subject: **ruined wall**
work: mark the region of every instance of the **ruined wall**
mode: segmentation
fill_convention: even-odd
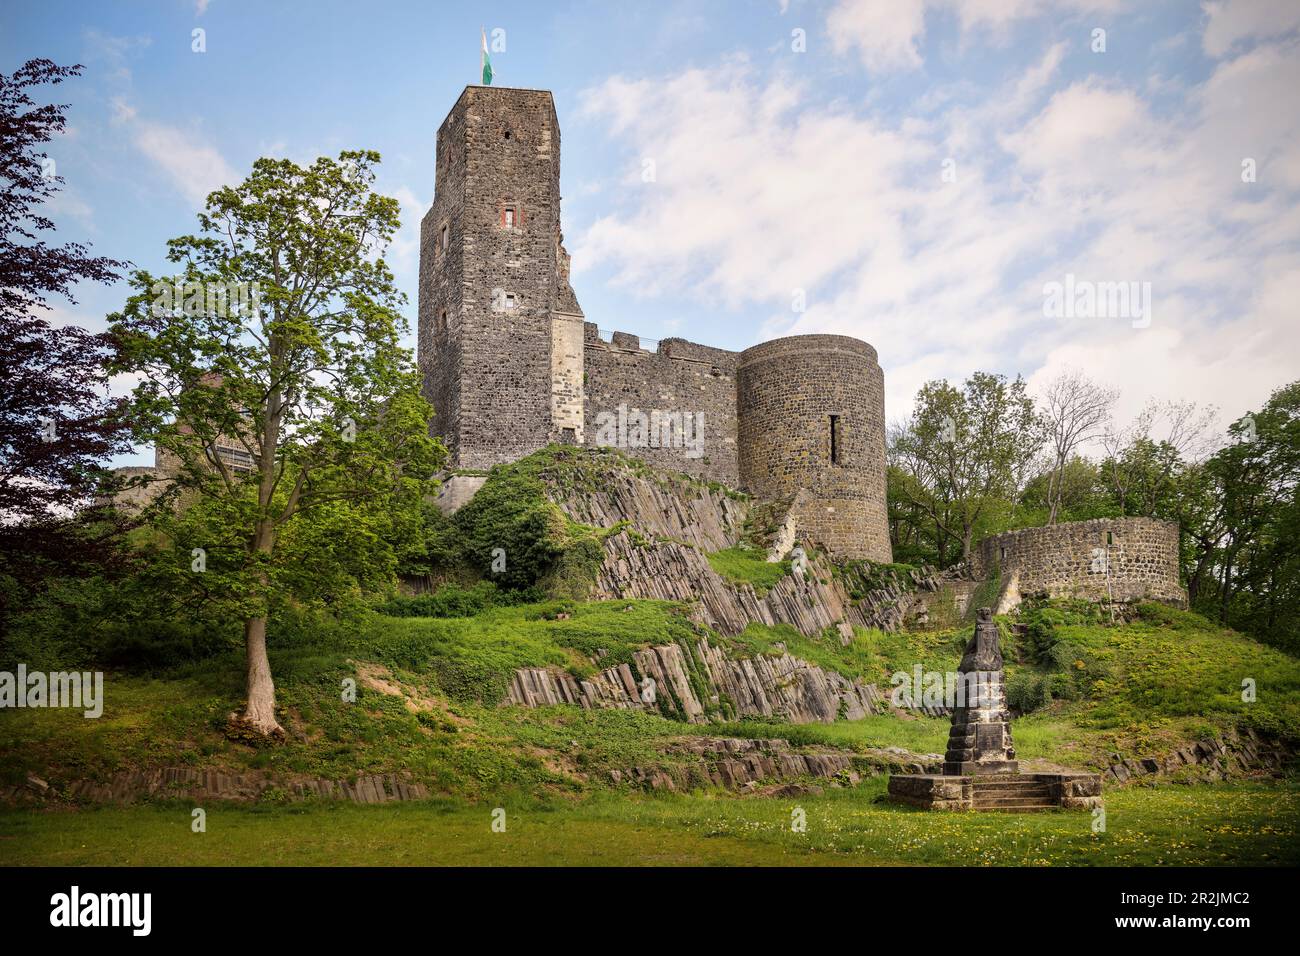
[[[1136,517],[1073,522],[1014,531],[983,539],[972,552],[972,567],[977,577],[1000,576],[1004,590],[1015,589],[1022,595],[1045,593],[1051,596],[1123,601],[1152,599],[1185,605],[1186,593],[1179,583],[1179,531],[1177,523]]]
[[[665,339],[654,352],[641,348],[637,336],[615,332],[612,342],[601,341],[595,324],[585,324],[585,395],[586,445],[603,444],[597,421],[603,412],[617,418],[622,405],[628,413],[637,408],[648,416],[654,411],[678,414],[703,415],[703,433],[688,428],[688,434],[702,439],[688,448],[682,443],[662,442],[662,434],[653,435],[654,447],[615,446],[658,467],[716,480],[735,487],[739,482],[737,451],[736,377],[737,354],[676,339]]]
[[[737,365],[740,485],[754,494],[771,499],[796,496],[793,508],[801,534],[841,556],[889,562],[892,556],[887,523],[883,375],[872,346],[851,337],[832,335],[805,335],[774,340],[742,351]]]

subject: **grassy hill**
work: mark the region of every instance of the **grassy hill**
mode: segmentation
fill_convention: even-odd
[[[225,737],[225,722],[242,694],[242,660],[234,651],[137,672],[115,671],[106,676],[104,716],[94,721],[68,710],[11,710],[0,714],[0,750],[7,755],[0,779],[13,784],[33,772],[54,784],[131,769],[174,765],[346,778],[362,773],[409,773],[439,793],[473,800],[509,794],[521,799],[573,796],[611,788],[608,772],[665,761],[661,747],[670,737],[698,733],[769,737],[855,750],[893,746],[924,752],[942,752],[948,721],[937,718],[880,716],[825,725],[791,725],[759,721],[693,726],[674,718],[670,699],[664,714],[556,707],[533,710],[498,706],[513,670],[526,666],[554,666],[585,677],[600,667],[628,661],[637,647],[709,639],[737,657],[788,652],[827,668],[890,688],[890,675],[920,665],[931,670],[955,670],[969,629],[893,633],[859,630],[847,647],[836,636],[806,637],[788,627],[752,626],[734,639],[705,633],[668,602],[642,601],[582,603],[547,601],[437,618],[368,614],[327,629],[281,635],[271,654],[288,742],[278,746],[254,747]],[[1025,712],[1013,725],[1020,756],[1082,767],[1103,768],[1116,753],[1130,758],[1156,755],[1224,728],[1252,727],[1294,742],[1300,739],[1300,661],[1191,614],[1147,604],[1132,621],[1112,626],[1086,605],[1053,604],[1025,611],[1023,634],[1002,619],[1009,694]],[[1255,680],[1257,700],[1242,701],[1242,681]],[[355,703],[343,699],[348,680],[357,682]]]
[[[288,741],[255,747],[226,737],[226,717],[242,700],[242,657],[232,650],[191,659],[171,648],[149,672],[117,670],[106,675],[104,713],[95,721],[68,710],[0,711],[0,782],[15,783],[34,772],[58,790],[73,779],[104,778],[118,771],[168,766],[346,779],[369,773],[403,773],[428,785],[435,798],[415,804],[364,806],[316,801],[286,803],[280,788],[250,806],[207,801],[208,832],[199,840],[190,831],[191,801],[53,812],[0,808],[0,863],[140,864],[209,863],[488,864],[947,864],[956,859],[988,865],[1300,864],[1300,787],[1295,780],[1107,788],[1105,832],[1096,832],[1087,813],[933,815],[883,801],[885,777],[869,775],[875,748],[942,751],[947,720],[895,715],[799,726],[759,721],[700,725],[640,711],[502,707],[497,702],[516,666],[552,666],[590,675],[597,650],[606,667],[645,645],[697,641],[703,634],[666,602],[541,602],[502,607],[448,591],[436,598],[389,604],[390,612],[433,611],[444,617],[370,613],[326,627],[278,629],[271,654]],[[1300,661],[1187,613],[1147,605],[1130,621],[1112,626],[1089,607],[1058,604],[1026,609],[1019,621],[1001,620],[1010,686],[1027,711],[1013,726],[1020,757],[1101,768],[1114,758],[1156,755],[1221,728],[1254,727],[1297,741]],[[753,796],[700,789],[690,794],[640,793],[632,783],[613,784],[609,771],[668,766],[691,758],[664,746],[676,738],[699,734],[777,738],[847,751],[865,777],[857,787],[789,796],[772,789]],[[888,634],[861,629],[847,647],[837,637],[807,638],[789,628],[751,627],[734,639],[706,635],[738,656],[788,652],[887,688],[895,671],[955,668],[970,629]],[[507,833],[492,832],[492,809],[507,810]],[[1242,678],[1256,680],[1257,700],[1241,701]],[[807,831],[790,829],[795,808],[807,814]],[[356,702],[344,700],[345,681],[356,681]]]

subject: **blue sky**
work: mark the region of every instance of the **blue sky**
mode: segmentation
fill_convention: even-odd
[[[918,385],[931,378],[962,379],[975,369],[1025,375],[1035,387],[1071,367],[1122,390],[1118,414],[1131,416],[1150,398],[1192,400],[1220,407],[1224,423],[1265,401],[1269,391],[1300,375],[1300,122],[1293,91],[1300,88],[1300,4],[1289,0],[1224,0],[1212,3],[1103,0],[763,0],[683,3],[200,2],[3,2],[0,72],[35,56],[85,64],[85,75],[58,88],[58,101],[70,103],[70,131],[49,149],[67,186],[53,211],[63,237],[92,241],[97,251],[163,272],[165,239],[189,232],[206,191],[242,177],[261,154],[306,160],[346,148],[376,148],[383,156],[378,188],[402,201],[403,229],[389,255],[415,317],[418,221],[432,201],[435,131],[463,87],[477,79],[480,28],[503,30],[505,49],[492,53],[497,84],[554,90],[562,132],[563,217],[575,288],[590,322],[655,338],[676,335],[735,349],[783,334],[830,331],[863,337],[880,351],[891,421],[905,415]],[[1044,286],[1070,275],[1083,282],[1150,283],[1149,323],[1112,316],[1062,318],[1044,315]],[[122,288],[82,287],[77,307],[59,304],[55,317],[96,327],[123,302]],[[194,29],[205,30],[206,53],[192,52]]]

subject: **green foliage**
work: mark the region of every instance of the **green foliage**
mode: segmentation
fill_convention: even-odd
[[[485,575],[491,573],[497,548],[504,550],[505,570],[494,575],[505,587],[523,588],[536,584],[563,552],[567,537],[567,520],[562,510],[547,498],[544,485],[536,476],[517,466],[498,466],[470,502],[456,512],[452,520],[461,535],[463,553],[474,568]]]
[[[461,562],[472,570],[511,590],[540,587],[555,598],[585,599],[590,593],[603,560],[603,540],[627,529],[625,524],[601,529],[573,521],[551,498],[596,491],[606,487],[610,469],[628,470],[653,480],[705,487],[700,481],[657,474],[642,462],[624,457],[611,449],[595,451],[554,444],[512,464],[495,466],[474,498],[450,519]],[[504,570],[493,570],[494,563],[504,559]]]
[[[398,573],[404,576],[430,578],[455,574],[463,569],[466,563],[460,529],[433,501],[423,501],[420,505],[413,536],[399,554]]]
[[[263,733],[279,732],[262,639],[268,616],[295,600],[331,607],[358,600],[361,591],[392,580],[402,540],[411,537],[419,503],[445,459],[445,448],[427,433],[432,410],[421,394],[421,375],[402,343],[404,299],[383,256],[398,227],[399,203],[373,191],[378,153],[345,150],[336,161],[322,157],[306,168],[286,159],[259,159],[244,182],[211,192],[199,217],[200,233],[170,240],[167,257],[180,271],[170,278],[135,271],[127,304],[109,319],[117,349],[111,370],[137,380],[126,410],[138,442],[152,444],[166,463],[169,488],[147,511],[159,540],[146,580],[160,586],[173,605],[205,605],[212,614],[244,620],[248,637],[248,721]]]
[[[1009,676],[1006,681],[1005,690],[1008,706],[1018,713],[1029,713],[1049,703],[1052,698],[1049,677],[1039,673],[1022,671]]]
[[[892,512],[895,534],[905,545],[899,553],[945,567],[969,555],[973,543],[1001,520],[1019,488],[1023,475],[1043,443],[1046,433],[1022,378],[1008,382],[1004,376],[975,372],[959,388],[944,381],[927,382],[918,393],[912,418],[891,436],[889,458],[893,467],[888,492],[899,500]]]
[[[787,559],[777,562],[767,562],[765,552],[752,547],[741,545],[709,553],[707,557],[714,571],[733,584],[750,584],[760,597],[791,572],[791,561]]]
[[[905,592],[915,592],[915,585],[910,574],[916,570],[916,566],[904,563],[881,563],[868,560],[846,559],[833,562],[833,572],[844,586],[853,600],[862,600],[870,592],[890,587],[899,587]]]
[[[452,584],[444,585],[432,593],[411,597],[393,597],[375,608],[381,614],[394,617],[431,617],[436,618],[471,617],[490,608],[537,602],[545,599],[542,590],[536,587],[521,591],[505,591],[490,581],[480,581],[469,587]]]

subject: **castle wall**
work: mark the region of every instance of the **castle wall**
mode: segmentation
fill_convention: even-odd
[[[977,544],[972,554],[972,568],[978,577],[1000,576],[1005,587],[1012,584],[1023,595],[1045,593],[1050,596],[1123,601],[1147,599],[1186,604],[1186,593],[1179,582],[1179,529],[1177,523],[1137,517],[1072,522],[1014,531],[986,538]]]
[[[586,445],[611,444],[658,467],[717,480],[735,487],[739,482],[737,446],[736,353],[675,339],[664,339],[655,353],[641,348],[637,337],[616,332],[611,343],[600,340],[595,324],[587,323],[585,335],[585,395]],[[690,448],[684,443],[658,442],[659,447],[635,447],[610,441],[608,430],[602,435],[598,426],[603,414],[617,419],[622,405],[626,416],[638,409],[648,416],[655,412],[683,415],[703,416],[703,432],[685,428],[686,436],[702,438]]]
[[[840,556],[890,562],[892,555],[887,519],[883,375],[872,347],[854,338],[834,335],[803,335],[774,340],[742,351],[737,367],[739,467],[741,486],[754,494],[771,499],[793,496],[799,533]]]
[[[552,315],[551,330],[551,366],[552,374],[551,407],[552,426],[564,443],[584,444],[584,321],[580,315],[571,315],[557,312]]]
[[[460,440],[460,391],[461,339],[463,331],[461,290],[464,282],[462,243],[454,242],[442,247],[441,233],[444,226],[450,238],[453,223],[460,221],[463,213],[466,169],[464,158],[466,111],[454,108],[440,128],[437,139],[436,192],[434,203],[421,222],[421,249],[418,292],[417,360],[423,376],[424,396],[433,406],[432,433],[442,437],[456,461]]]

